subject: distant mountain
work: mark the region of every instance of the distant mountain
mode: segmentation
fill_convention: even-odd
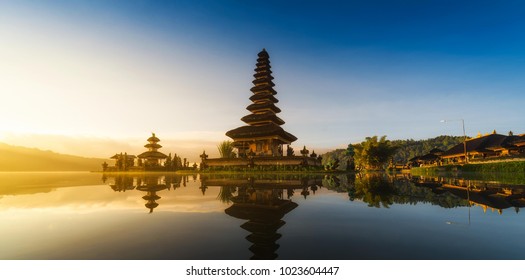
[[[9,144],[0,143],[0,171],[92,171],[101,170],[101,165],[106,159],[90,158],[61,154],[50,151],[43,151],[39,149],[8,145]]]

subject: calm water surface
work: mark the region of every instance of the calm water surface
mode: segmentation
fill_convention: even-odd
[[[519,211],[525,204],[525,185],[456,178],[437,178],[402,175],[394,177],[383,174],[360,176],[349,175],[333,176],[270,175],[262,176],[209,176],[151,175],[107,176],[94,173],[0,173],[0,259],[339,259],[525,259],[525,246],[522,241],[525,233],[525,214]]]

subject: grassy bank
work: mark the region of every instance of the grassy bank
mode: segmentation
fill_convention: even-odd
[[[501,162],[477,164],[453,165],[426,167],[420,167],[412,168],[411,174],[415,175],[457,177],[465,178],[466,179],[479,180],[498,181],[503,183],[514,184],[525,184],[525,161],[516,161],[512,162]]]
[[[509,162],[500,162],[490,163],[476,164],[454,165],[437,166],[427,167],[417,167],[412,169],[413,171],[418,172],[459,172],[457,171],[466,172],[493,173],[525,173],[525,161],[511,161]]]

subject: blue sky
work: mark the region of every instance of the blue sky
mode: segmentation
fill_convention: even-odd
[[[444,134],[462,135],[460,122],[440,123],[441,119],[464,119],[468,136],[491,131],[525,133],[524,111],[525,63],[525,4],[519,1],[314,1],[6,1],[0,3],[0,60],[0,95],[4,101],[0,107],[0,141],[39,147],[86,155],[102,156],[126,142],[122,149],[141,145],[152,130],[174,148],[183,147],[189,152],[214,148],[216,142],[227,139],[225,131],[243,125],[240,118],[248,113],[251,82],[257,53],[264,47],[269,53],[281,110],[280,117],[286,121],[284,128],[300,139],[293,145],[300,149],[303,145],[322,151],[362,141],[366,136],[385,135],[390,139],[424,139]],[[69,143],[82,143],[79,139],[101,144],[86,150]]]

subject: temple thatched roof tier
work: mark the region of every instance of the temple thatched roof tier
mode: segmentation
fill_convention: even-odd
[[[287,142],[285,143],[290,143],[297,140],[297,137],[287,132],[282,128],[280,126],[273,123],[257,126],[244,126],[231,130],[225,134],[233,139],[244,139],[261,138],[266,137],[277,136],[281,138]]]
[[[263,102],[255,103],[254,103],[248,106],[246,109],[250,111],[255,113],[256,112],[268,110],[272,111],[274,113],[278,113],[282,111],[276,106],[275,106],[273,102],[267,101],[261,101]]]
[[[257,78],[252,82],[255,85],[264,85],[272,87],[276,85],[272,82],[273,77],[272,77],[268,75],[264,75],[264,76]]]
[[[248,124],[259,125],[257,124],[271,123],[269,122],[279,125],[283,125],[285,122],[270,111],[267,112],[258,114],[251,114],[244,117],[241,120]]]
[[[269,58],[269,54],[267,52],[265,48],[264,47],[262,51],[258,53],[258,57],[263,58]]]
[[[273,73],[271,70],[267,70],[265,71],[258,72],[253,75],[253,77],[257,79],[257,78],[264,77],[270,77],[273,81],[273,76],[270,75]],[[257,70],[259,69],[254,69]]]
[[[250,91],[251,91],[255,94],[266,93],[270,93],[274,95],[278,93],[272,88],[273,86],[269,84],[263,84],[261,85],[257,85],[251,88]]]
[[[150,149],[154,149],[154,150],[162,148],[163,147],[159,144],[157,143],[151,143],[144,145],[144,147]]]
[[[260,93],[252,95],[249,99],[254,102],[265,100],[267,100],[274,103],[278,103],[278,99],[274,97],[274,94],[269,92],[264,92],[266,93]]]
[[[138,155],[138,158],[151,158],[164,159],[168,157],[168,156],[160,152],[156,151],[147,151]]]
[[[115,156],[110,157],[110,159],[117,159],[121,157],[127,157],[129,159],[133,159],[137,157],[134,155],[118,154],[113,155]]]
[[[147,139],[148,142],[158,142],[161,140],[155,136],[155,133],[152,133],[152,136]]]
[[[442,153],[441,157],[449,157],[457,155],[463,155],[465,152],[465,147],[467,153],[482,153],[500,149],[506,147],[511,146],[513,141],[519,137],[513,136],[507,136],[493,133],[488,135],[476,138],[469,139],[465,142],[466,144],[466,148],[464,143],[461,143]]]

